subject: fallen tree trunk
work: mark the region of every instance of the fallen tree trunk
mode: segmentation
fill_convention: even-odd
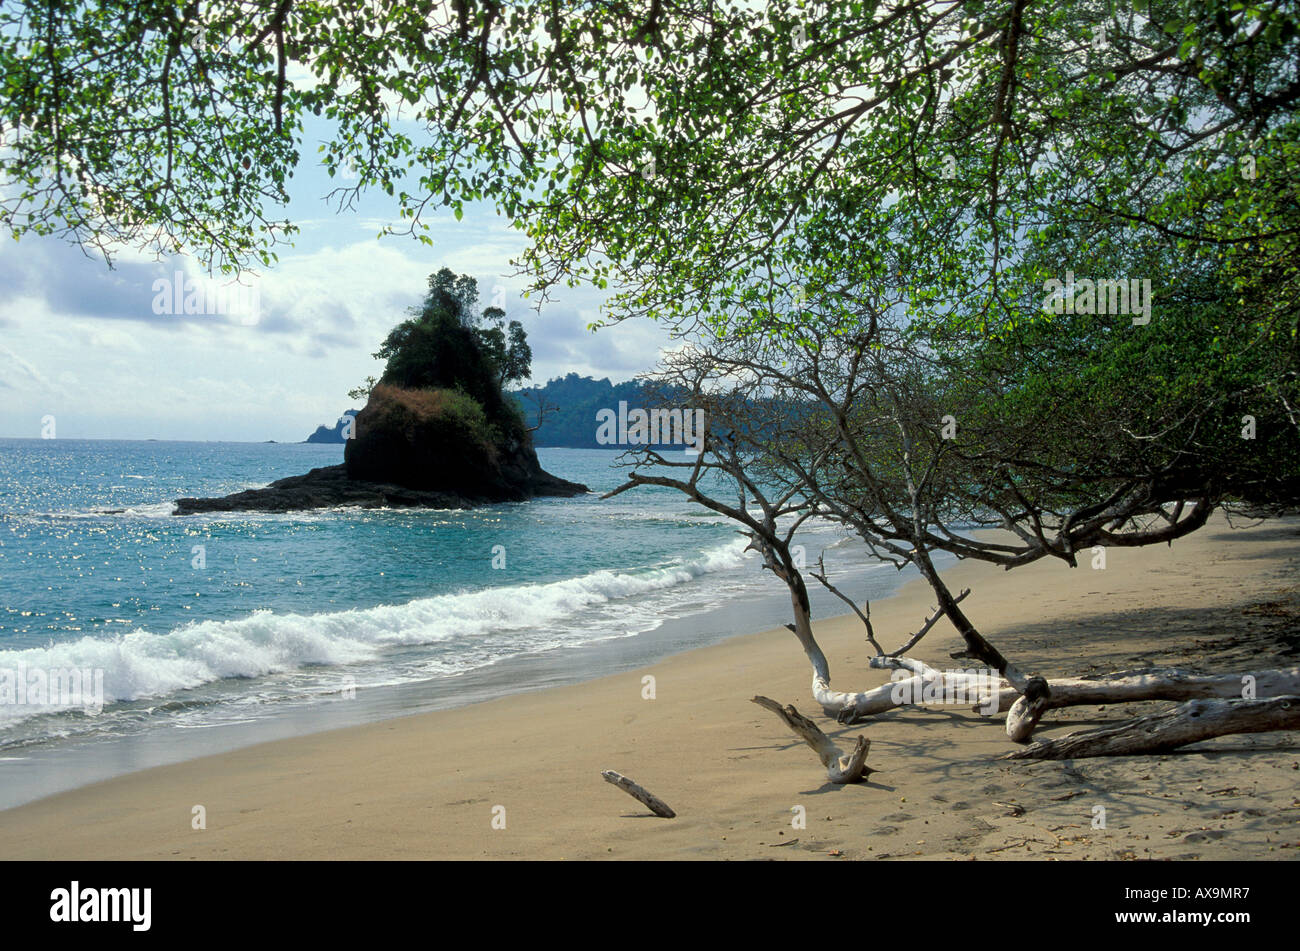
[[[974,694],[978,701],[976,709],[986,714],[1007,711],[1005,729],[1010,740],[1026,744],[1046,711],[1067,706],[1160,700],[1223,699],[1300,695],[1300,667],[1235,674],[1199,675],[1171,668],[1119,672],[1092,679],[1071,678],[1051,681],[1021,673],[971,626],[955,603],[965,592],[954,599],[939,579],[922,571],[940,599],[940,611],[921,628],[926,632],[940,614],[947,615],[967,643],[967,656],[985,661],[1005,679],[994,696],[990,694],[988,675],[983,672],[943,672],[902,656],[878,655],[870,659],[871,666],[909,669],[915,677],[864,691],[849,693],[832,689],[828,662],[813,634],[807,591],[796,574],[778,572],[789,585],[795,621],[787,626],[802,645],[813,669],[812,695],[826,714],[845,724],[904,706],[963,701]]]
[[[1054,679],[1049,698],[1035,702],[1008,687],[999,692],[999,709],[1009,709],[1005,731],[1014,742],[1027,742],[1041,717],[1048,710],[1066,706],[1120,703],[1134,701],[1166,700],[1268,698],[1300,694],[1300,666],[1283,669],[1255,671],[1239,674],[1200,675],[1173,668],[1118,672],[1094,679]]]
[[[1061,707],[1166,700],[1267,698],[1300,694],[1300,667],[1252,671],[1240,674],[1201,675],[1174,668],[1154,668],[1113,673],[1094,678],[1054,678],[1048,696],[1023,695],[1002,680],[998,682],[996,697],[988,693],[989,680],[977,673],[940,671],[912,658],[879,656],[870,658],[870,667],[909,670],[916,676],[853,695],[830,691],[814,678],[814,695],[821,701],[841,704],[833,709],[850,710],[854,716],[884,712],[902,706],[971,701],[977,711],[988,715],[1009,710],[1006,725],[1007,735],[1016,742],[1027,742],[1044,712]]]
[[[787,570],[772,562],[768,566],[785,581],[790,592],[795,623],[785,625],[798,639],[813,669],[812,694],[825,713],[843,723],[853,723],[872,715],[903,706],[932,701],[918,700],[927,696],[974,696],[991,706],[988,676],[941,672],[899,656],[879,654],[871,659],[873,666],[911,667],[917,670],[917,677],[909,681],[894,682],[867,691],[848,693],[831,689],[828,660],[817,642],[812,629],[810,604],[803,580],[795,571]],[[908,641],[905,647],[913,646],[943,616],[948,617],[966,642],[968,655],[985,661],[1018,691],[1022,691],[1040,701],[1051,693],[1044,678],[1026,676],[1013,665],[973,627],[956,605],[970,593],[967,589],[954,597],[934,572],[917,562],[939,599],[939,608]],[[868,617],[854,606],[854,610],[867,627],[868,639],[877,647]],[[851,602],[822,576],[818,579],[841,599]]]
[[[1163,713],[1148,715],[1114,726],[1070,734],[1060,739],[1044,740],[1005,755],[1004,759],[1058,759],[1160,753],[1203,740],[1224,735],[1300,729],[1300,695],[1253,700],[1235,699],[1194,699]]]
[[[835,784],[856,783],[873,770],[865,766],[865,761],[871,742],[861,735],[857,738],[854,748],[847,755],[809,719],[798,712],[793,705],[783,706],[768,697],[754,696],[751,701],[776,714],[792,732],[806,742],[817,754],[822,763],[826,767],[829,781]]]
[[[917,674],[910,679],[888,683],[866,691],[846,692],[834,690],[830,684],[829,663],[814,637],[808,613],[800,611],[796,600],[796,623],[785,625],[800,641],[813,668],[812,695],[825,714],[842,723],[854,723],[872,715],[922,702],[918,699],[928,696],[978,698],[982,703],[989,687],[989,678],[959,673],[942,672],[911,659],[879,656],[871,658],[871,666],[912,669]]]
[[[813,695],[828,716],[832,716],[842,723],[852,724],[872,715],[907,706],[949,702],[964,703],[983,703],[989,680],[964,674],[934,671],[928,674],[921,674],[899,681],[894,681],[869,690],[855,693],[846,693],[832,690],[824,680],[814,676]],[[988,698],[991,709],[993,698]]]

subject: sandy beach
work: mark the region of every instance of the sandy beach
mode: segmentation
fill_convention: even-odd
[[[774,629],[681,654],[641,671],[458,708],[270,743],[123,776],[0,812],[0,855],[12,859],[890,859],[1300,858],[1300,739],[1280,733],[1225,737],[1162,756],[1028,763],[998,759],[1012,748],[1000,723],[956,705],[900,710],[848,728],[825,719],[809,698],[809,667],[791,634]],[[1172,547],[1109,550],[1104,570],[1042,562],[1011,572],[968,562],[947,572],[949,585],[973,589],[963,606],[987,637],[1022,668],[1049,676],[1077,676],[1154,665],[1221,673],[1295,664],[1300,648],[1300,522],[1288,519],[1235,530],[1220,518]],[[757,693],[794,705],[842,742],[862,734],[871,740],[869,783],[831,786],[814,755],[772,715],[748,701]],[[861,624],[851,616],[818,621],[817,632],[838,689],[863,689],[889,681],[888,672],[869,669]],[[916,581],[871,608],[877,635],[890,650],[917,628],[934,604],[928,588]],[[1152,703],[1049,712],[1037,735],[1053,736],[1169,706]],[[602,768],[624,772],[672,805],[678,818],[661,820],[600,778]],[[912,654],[944,670],[964,665],[948,658],[961,642],[943,621]],[[192,828],[195,805],[205,809],[206,829]],[[654,699],[642,698],[645,676],[654,676]],[[1105,808],[1105,829],[1093,828],[1097,805]],[[795,807],[804,807],[806,827],[794,827]]]

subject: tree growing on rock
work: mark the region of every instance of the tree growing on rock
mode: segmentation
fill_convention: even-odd
[[[412,316],[392,329],[374,356],[387,362],[379,382],[406,388],[458,390],[478,402],[496,423],[511,424],[518,414],[513,411],[513,403],[504,396],[503,387],[513,381],[527,378],[531,371],[531,353],[524,330],[518,321],[510,321],[508,341],[502,326],[506,314],[498,308],[489,307],[476,317],[474,310],[478,300],[477,283],[473,278],[457,275],[445,267],[429,277],[428,290],[420,306],[412,309]]]
[[[531,355],[522,326],[516,321],[509,323],[509,337],[503,327],[505,314],[498,307],[475,313],[478,298],[476,281],[444,268],[430,276],[427,291],[420,305],[390,332],[374,356],[387,362],[380,377],[367,391],[368,401],[357,417],[355,436],[345,446],[345,462],[350,479],[393,483],[418,489],[455,491],[468,497],[526,498],[543,488],[572,493],[583,489],[542,472],[519,404],[504,392],[505,383],[529,375]]]

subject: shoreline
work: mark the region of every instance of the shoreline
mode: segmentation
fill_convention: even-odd
[[[419,681],[359,687],[348,700],[334,692],[284,700],[263,706],[251,717],[232,714],[229,722],[219,718],[193,723],[159,721],[135,732],[78,734],[0,749],[0,813],[47,797],[155,767],[178,764],[265,743],[459,707],[593,680],[646,668],[671,656],[775,627],[789,615],[788,597],[780,584],[772,580],[763,590],[745,592],[627,636],[607,637],[573,645],[519,653],[460,673]],[[850,570],[843,578],[878,599],[892,596],[910,579],[883,564]],[[142,701],[161,705],[190,702],[196,694],[220,685],[219,681],[193,690]],[[839,611],[843,605],[826,591],[810,591],[815,613]],[[942,555],[941,566],[953,560]]]
[[[1166,756],[1013,764],[996,759],[1011,747],[998,723],[959,707],[907,708],[846,729],[826,720],[810,701],[808,666],[791,634],[778,628],[671,655],[648,667],[447,709],[288,738],[115,777],[0,812],[0,853],[9,858],[793,858],[826,860],[834,850],[848,857],[1010,858],[1300,857],[1300,802],[1294,794],[1300,743],[1286,734],[1224,737]],[[1220,519],[1170,548],[1111,549],[1104,572],[1041,562],[1012,572],[965,562],[945,571],[949,585],[974,589],[964,606],[992,642],[1019,663],[1051,677],[1172,663],[1221,671],[1281,664],[1272,642],[1294,624],[1300,523],[1285,519],[1237,531]],[[836,739],[864,735],[872,740],[870,783],[829,787],[813,753],[748,698],[756,693],[794,704]],[[837,689],[861,689],[888,681],[887,672],[869,670],[860,623],[851,615],[815,622]],[[928,587],[915,578],[872,606],[873,623],[887,649],[914,631],[933,604]],[[1049,713],[1039,735],[1053,736],[1158,708],[1152,704],[1124,704],[1113,710],[1085,707]],[[679,813],[675,820],[648,819],[640,805],[600,780],[601,769],[616,769],[655,792]],[[913,655],[943,669],[961,643],[942,621]],[[1095,804],[1107,809],[1108,829],[1090,829]],[[795,805],[807,811],[806,829],[790,825]],[[207,828],[192,829],[194,806],[203,806]],[[506,829],[493,829],[494,806],[505,807]],[[655,699],[642,699],[644,676],[654,676]]]

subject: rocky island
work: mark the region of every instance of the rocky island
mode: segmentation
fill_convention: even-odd
[[[267,486],[216,498],[180,498],[173,515],[220,511],[287,511],[338,506],[462,508],[546,496],[572,496],[588,492],[587,487],[554,476],[542,470],[518,404],[504,394],[505,383],[528,376],[532,356],[520,323],[512,321],[506,329],[502,310],[488,307],[479,318],[472,315],[478,292],[473,278],[458,277],[445,267],[429,279],[429,293],[411,318],[394,328],[375,357],[388,361],[382,378],[369,389],[367,404],[345,427],[344,464],[313,469],[306,474],[277,480]]]

